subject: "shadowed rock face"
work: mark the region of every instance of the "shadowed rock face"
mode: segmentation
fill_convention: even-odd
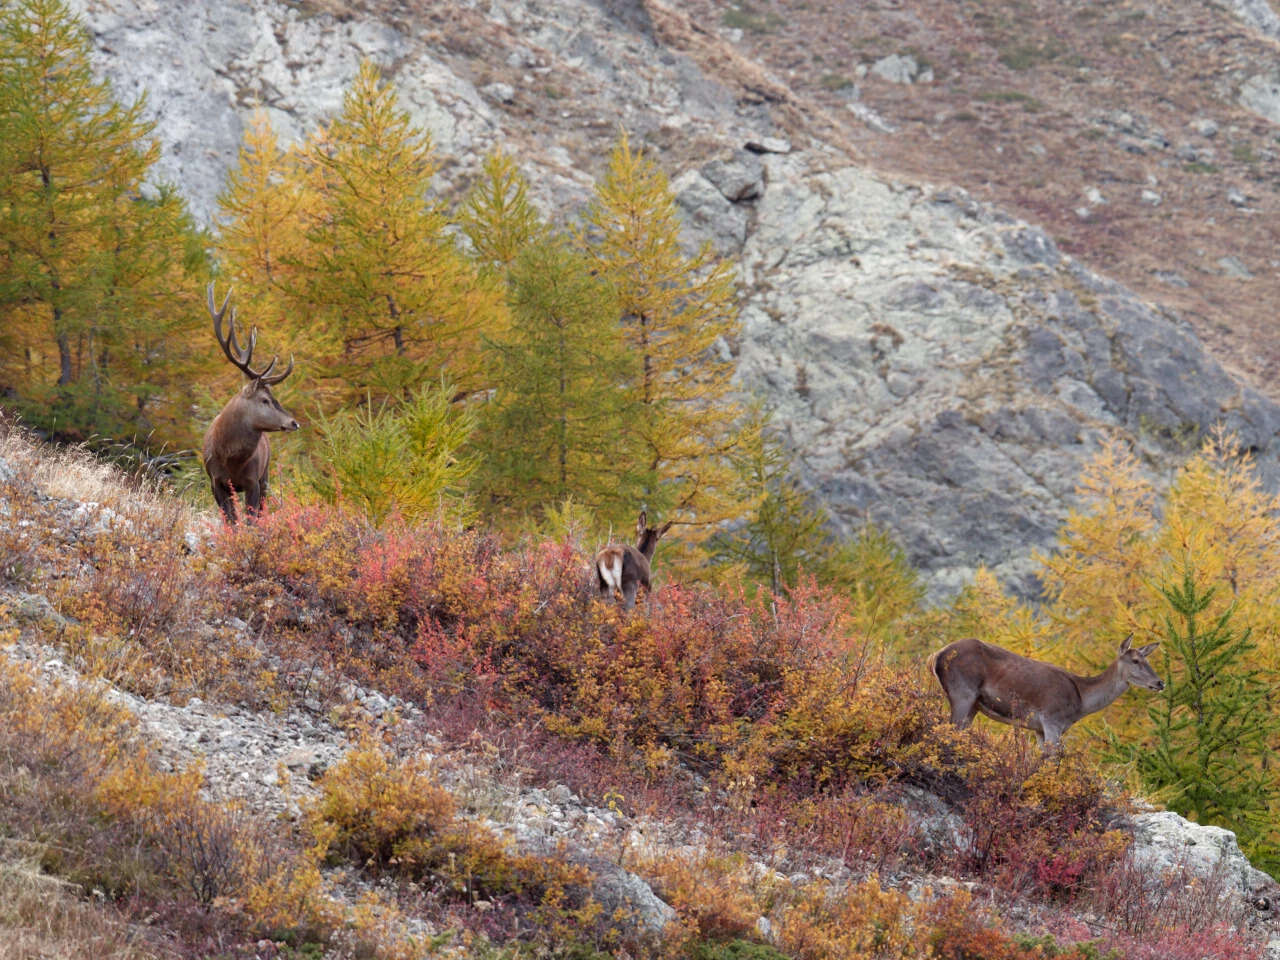
[[[1109,436],[1130,440],[1156,475],[1165,475],[1219,422],[1236,431],[1241,447],[1255,452],[1269,488],[1280,482],[1276,445],[1280,408],[1233,378],[1207,354],[1189,326],[1065,256],[1043,231],[970,199],[964,190],[898,185],[851,164],[844,148],[823,141],[826,128],[777,97],[778,82],[703,36],[675,37],[638,2],[569,0],[491,5],[488,12],[458,4],[409,14],[389,0],[353,3],[337,18],[312,5],[268,1],[117,4],[77,0],[95,38],[98,61],[126,100],[146,89],[164,151],[159,172],[187,195],[198,217],[209,219],[253,105],[262,103],[286,144],[338,108],[363,56],[382,64],[415,123],[429,130],[445,165],[436,183],[443,195],[463,185],[497,143],[519,157],[547,210],[573,209],[585,198],[620,124],[656,152],[680,196],[689,243],[708,242],[739,265],[743,292],[742,337],[722,347],[737,356],[741,386],[776,409],[801,475],[847,531],[867,517],[896,533],[937,600],[954,592],[984,563],[1025,597],[1038,592],[1029,554],[1052,546],[1082,466]]]
[[[1082,466],[1107,437],[1128,438],[1158,471],[1177,463],[1219,422],[1235,432],[1242,448],[1255,450],[1268,485],[1277,485],[1276,441],[1280,407],[1234,380],[1205,351],[1190,328],[1060,254],[1046,234],[970,200],[961,192],[890,185],[856,168],[816,170],[804,156],[765,157],[766,182],[742,256],[747,292],[739,370],[742,383],[775,403],[808,479],[841,522],[851,526],[866,516],[895,530],[938,598],[963,585],[979,562],[991,566],[1022,595],[1036,595],[1028,548],[1051,548]]]

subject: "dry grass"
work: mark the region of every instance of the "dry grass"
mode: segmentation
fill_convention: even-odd
[[[129,476],[80,447],[56,447],[41,443],[22,430],[0,423],[0,462],[6,463],[42,495],[106,507],[131,519],[151,513],[169,529],[175,524],[181,524],[183,529],[197,524],[201,512],[167,493],[153,479]]]
[[[0,847],[0,960],[31,960],[35,958],[56,958],[60,960],[157,960],[171,955],[150,943],[144,932],[123,922],[106,906],[84,900],[74,885],[41,872],[31,851],[22,845],[7,844]]]

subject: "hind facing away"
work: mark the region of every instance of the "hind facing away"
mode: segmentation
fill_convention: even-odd
[[[651,564],[658,540],[670,529],[674,521],[669,521],[656,529],[648,526],[646,511],[642,510],[638,517],[636,530],[637,546],[613,543],[596,553],[594,568],[597,594],[602,598],[617,594],[621,595],[625,608],[633,609],[638,588],[643,587],[647,594],[651,587]]]

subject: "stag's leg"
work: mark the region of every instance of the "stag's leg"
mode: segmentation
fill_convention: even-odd
[[[213,496],[227,523],[234,525],[236,521],[236,512],[233,492],[229,486],[214,479],[211,484]]]
[[[255,481],[248,482],[243,491],[243,495],[246,506],[245,511],[247,519],[254,519],[259,513],[261,508],[262,498],[262,488],[260,484]]]

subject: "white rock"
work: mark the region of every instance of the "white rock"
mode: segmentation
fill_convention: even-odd
[[[918,62],[910,55],[892,54],[876,61],[870,68],[871,73],[889,82],[901,84],[911,84],[915,79],[919,70]]]
[[[1158,874],[1174,874],[1184,870],[1201,879],[1212,879],[1220,870],[1224,874],[1232,891],[1244,896],[1275,887],[1275,881],[1267,874],[1254,868],[1240,850],[1235,834],[1229,830],[1216,826],[1193,823],[1171,811],[1160,811],[1136,815],[1132,821],[1134,840],[1132,855],[1137,865]]]

